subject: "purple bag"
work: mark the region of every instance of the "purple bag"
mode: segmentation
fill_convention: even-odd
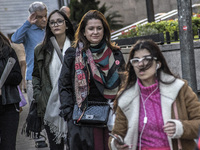
[[[17,86],[21,100],[19,104],[19,107],[24,107],[27,103],[25,98],[19,87],[20,86]]]

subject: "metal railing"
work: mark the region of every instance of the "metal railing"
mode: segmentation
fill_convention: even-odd
[[[118,38],[118,36],[122,35],[122,32],[127,32],[135,27],[137,27],[135,26],[139,24],[143,25],[148,23],[147,18],[142,20],[141,20],[137,22],[122,28],[118,30],[111,33],[111,40],[117,40]],[[170,11],[167,13],[159,13],[155,15],[155,22],[157,22],[165,20],[176,15],[177,15],[178,12],[176,8],[175,10]],[[200,4],[194,4],[193,3],[192,8],[199,7],[200,7]]]

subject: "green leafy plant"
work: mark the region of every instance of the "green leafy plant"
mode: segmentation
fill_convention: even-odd
[[[131,29],[126,32],[122,32],[122,34],[123,35],[119,36],[119,39],[123,38],[127,38],[131,37],[140,36],[156,34],[160,33],[164,33],[165,41],[166,39],[166,32],[169,32],[171,40],[175,39],[174,38],[174,33],[176,30],[179,34],[179,30],[178,21],[176,18],[176,20],[172,20],[156,22],[153,22],[142,25],[140,24],[136,26],[137,27]],[[200,29],[200,15],[196,15],[198,16],[192,17],[192,27],[194,36],[197,35],[198,35],[198,29]]]
[[[131,37],[133,37],[137,36],[136,27],[137,26],[133,26],[132,29],[127,32],[122,32],[122,33],[119,37],[119,39]]]
[[[137,36],[143,36],[157,34],[159,33],[157,29],[154,27],[153,27],[149,24],[146,26],[138,25],[136,29],[137,29]]]
[[[199,17],[197,16],[196,16],[192,18],[192,25],[193,33],[194,35],[198,35],[198,30],[200,27],[200,15]]]

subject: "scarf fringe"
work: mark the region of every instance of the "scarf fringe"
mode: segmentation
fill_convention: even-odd
[[[61,142],[61,140],[63,137],[65,142],[67,138],[67,133],[64,133],[58,130],[60,129],[52,123],[46,120],[44,120],[44,124],[49,126],[50,128],[50,132],[54,134],[55,136],[56,137],[52,140],[55,140],[56,144],[60,144]]]

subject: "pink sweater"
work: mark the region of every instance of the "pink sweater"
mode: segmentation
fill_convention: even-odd
[[[142,130],[144,126],[144,119],[145,115],[143,103],[146,100],[145,105],[146,111],[146,115],[148,119],[142,134],[141,139],[141,147],[168,147],[169,145],[167,137],[163,130],[163,126],[164,124],[162,115],[161,106],[160,92],[158,86],[158,82],[148,87],[144,87],[138,79],[138,83],[140,88],[141,93],[140,100],[139,124],[139,128],[138,147],[140,144],[140,137]],[[152,94],[147,100],[146,98],[152,93]],[[142,95],[142,99],[141,97]]]

